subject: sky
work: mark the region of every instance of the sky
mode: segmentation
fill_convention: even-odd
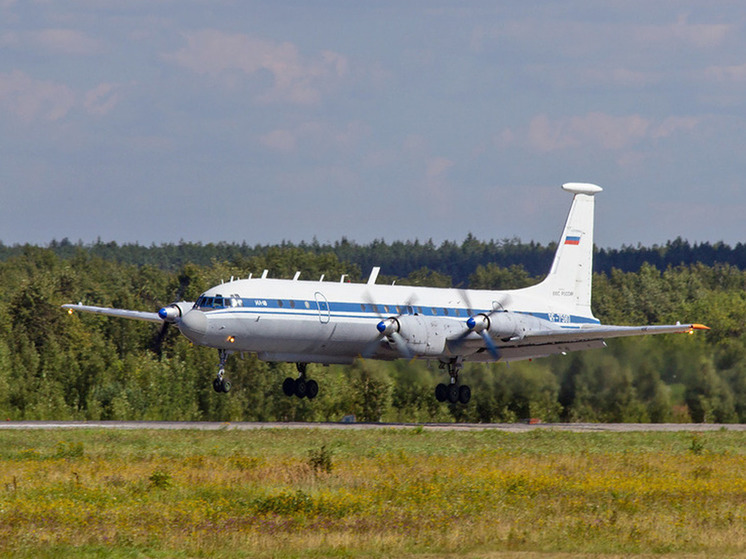
[[[470,233],[482,240],[518,238],[545,244],[558,239],[572,198],[559,187],[566,182],[592,182],[605,188],[596,198],[596,245],[606,248],[660,244],[679,237],[694,242],[746,243],[746,4],[739,1],[480,1],[204,0],[0,0],[0,242],[47,245],[52,240],[157,244],[182,241],[263,244],[307,241],[462,241]]]

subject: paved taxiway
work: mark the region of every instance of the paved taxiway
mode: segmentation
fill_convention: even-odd
[[[268,429],[326,429],[330,430],[401,429],[419,429],[437,431],[472,431],[493,430],[509,432],[524,432],[536,430],[547,430],[581,432],[633,432],[637,431],[682,432],[700,432],[724,430],[731,431],[746,431],[746,424],[631,424],[566,423],[527,424],[523,423],[507,424],[399,423],[321,423],[275,422],[262,423],[252,422],[173,422],[151,421],[88,421],[76,422],[54,421],[0,421],[0,430],[44,429],[48,430],[87,429],[135,430],[140,429],[169,430],[245,430]]]

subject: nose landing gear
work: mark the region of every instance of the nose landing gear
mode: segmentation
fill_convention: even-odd
[[[284,381],[282,387],[286,396],[291,397],[294,395],[300,398],[306,397],[310,400],[317,396],[319,389],[318,384],[315,380],[306,378],[307,363],[295,363],[299,374],[297,379],[288,376]]]
[[[216,393],[226,393],[230,391],[232,384],[225,376],[225,366],[229,353],[227,350],[222,349],[218,351],[220,360],[218,372],[216,377],[213,381],[213,388]]]

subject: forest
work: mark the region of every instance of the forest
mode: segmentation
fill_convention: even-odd
[[[231,355],[226,369],[234,387],[229,394],[216,394],[210,386],[218,365],[217,351],[193,346],[172,327],[161,341],[158,325],[78,313],[67,315],[59,305],[72,302],[153,311],[176,300],[194,301],[202,291],[224,279],[269,271],[270,277],[290,278],[299,270],[304,278],[324,277],[335,282],[344,273],[353,281],[363,281],[374,264],[383,267],[378,283],[505,289],[521,287],[539,281],[550,266],[555,246],[509,240],[485,242],[469,236],[461,243],[406,242],[358,244],[345,240],[332,244],[309,243],[262,246],[186,243],[150,246],[54,241],[46,246],[0,246],[0,418],[10,420],[96,420],[339,421],[346,416],[368,422],[510,422],[526,420],[612,422],[746,422],[746,245],[692,244],[678,239],[663,246],[595,250],[592,311],[603,323],[640,324],[695,322],[707,324],[712,330],[694,335],[669,335],[609,341],[607,348],[526,362],[466,365],[462,374],[473,389],[468,406],[437,403],[433,387],[447,377],[435,364],[402,360],[387,362],[361,360],[350,366],[309,366],[309,373],[322,388],[314,401],[283,396],[281,380],[296,373],[293,364],[260,362],[254,355]]]

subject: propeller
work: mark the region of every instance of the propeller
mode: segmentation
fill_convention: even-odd
[[[381,320],[376,326],[379,334],[366,348],[363,357],[367,357],[372,356],[382,340],[387,339],[402,356],[407,359],[412,359],[414,354],[403,337],[400,332],[401,326],[399,318],[405,314],[407,309],[411,308],[415,299],[414,295],[408,299],[404,306],[397,306],[400,312],[396,316],[386,317],[379,312],[379,305],[373,302],[369,294],[365,294],[366,301],[376,313]]]
[[[176,302],[161,308],[158,312],[159,317],[163,320],[163,324],[159,330],[152,344],[152,348],[160,358],[163,352],[162,345],[168,333],[169,326],[179,320],[183,314],[183,310]],[[184,293],[189,286],[190,280],[189,276],[182,273],[179,277],[179,286],[174,300],[179,301],[183,300]]]
[[[493,303],[493,310],[486,314],[480,313],[470,316],[466,322],[467,330],[455,341],[456,345],[462,344],[466,337],[473,332],[479,334],[482,338],[490,355],[496,360],[500,360],[500,353],[498,348],[489,334],[489,330],[491,323],[491,317],[500,312],[507,312],[506,307],[510,301],[510,295],[504,294],[501,298]],[[467,290],[461,288],[460,293],[466,303],[470,313],[473,313],[473,307]]]

